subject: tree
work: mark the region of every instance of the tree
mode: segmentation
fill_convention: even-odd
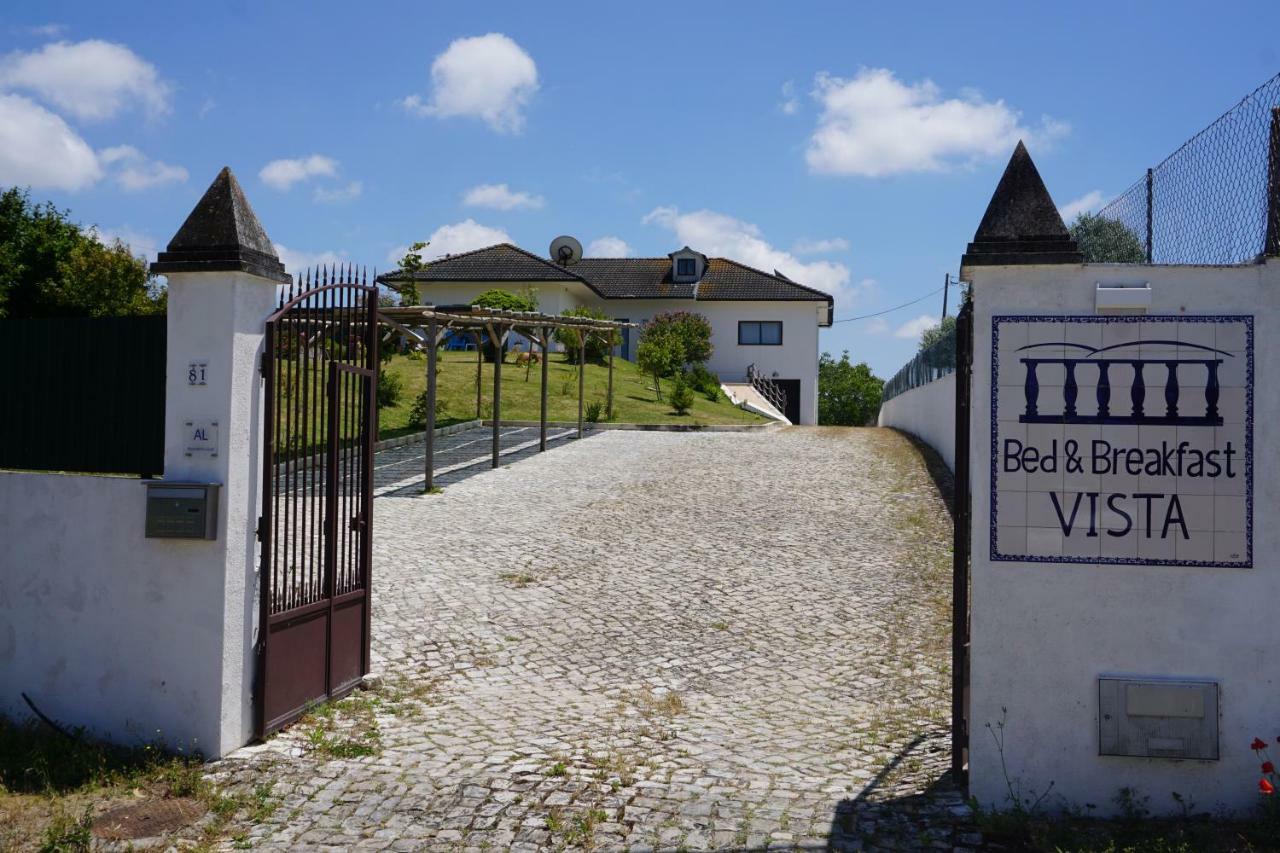
[[[826,351],[820,356],[818,382],[818,424],[826,425],[865,426],[874,418],[879,409],[884,381],[874,375],[866,362],[852,365],[846,349],[838,362]]]
[[[1089,213],[1081,213],[1069,228],[1070,235],[1076,242],[1087,263],[1144,263],[1146,259],[1146,249],[1142,240],[1120,220]]]
[[[601,330],[588,333],[584,342],[585,354],[587,361],[603,361],[616,341],[616,330]],[[577,363],[579,348],[578,333],[571,328],[557,328],[554,333],[554,340],[565,348],[567,359],[570,363]],[[580,306],[562,311],[562,316],[604,320],[609,318],[603,311],[587,306]]]
[[[418,300],[415,275],[429,266],[422,259],[422,252],[429,244],[429,240],[412,243],[399,263],[400,274],[404,279],[399,283],[400,305],[415,305]]]
[[[521,312],[537,310],[537,304],[535,298],[528,294],[517,294],[499,289],[490,289],[476,297],[470,304],[474,307],[480,307],[498,310]],[[494,362],[499,356],[497,348],[487,340],[483,348],[485,361]]]
[[[927,329],[922,333],[918,349],[930,367],[946,368],[955,366],[956,330],[957,332],[956,317],[946,316],[941,320],[940,324]]]
[[[658,400],[663,400],[660,381],[663,376],[671,376],[683,366],[683,349],[669,327],[660,326],[652,328],[647,324],[637,348],[637,363],[641,370],[653,376]]]
[[[124,244],[117,240],[105,246],[93,229],[85,229],[71,220],[69,212],[47,203],[33,204],[28,193],[15,187],[0,193],[0,316],[17,317],[88,316],[115,316],[165,311],[165,292],[149,274],[145,260],[133,256]]]

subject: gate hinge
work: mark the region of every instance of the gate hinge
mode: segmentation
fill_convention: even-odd
[[[265,379],[267,375],[267,355],[264,351],[259,358],[259,369],[260,375]]]
[[[265,518],[264,516],[259,516],[255,531],[255,536],[258,541],[262,541],[263,537]]]

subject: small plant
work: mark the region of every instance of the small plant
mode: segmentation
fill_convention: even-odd
[[[567,775],[567,767],[563,761],[558,761],[545,772],[548,777],[557,778],[563,777]]]
[[[427,393],[424,389],[415,400],[410,409],[408,422],[411,427],[425,427],[428,408]],[[446,409],[446,401],[437,394],[435,405],[435,416],[439,419]]]
[[[719,377],[701,364],[695,364],[687,371],[686,378],[689,385],[711,402],[719,402],[722,397]]]
[[[686,415],[694,402],[694,393],[682,376],[678,376],[669,394],[669,402],[677,415]]]
[[[526,572],[505,572],[499,574],[499,578],[514,588],[524,588],[534,583],[538,580],[536,576]]]
[[[74,818],[62,812],[55,815],[45,830],[42,844],[39,849],[40,853],[78,853],[92,850],[91,828],[92,824],[92,810],[88,807],[80,818]]]
[[[598,423],[602,418],[604,406],[601,402],[596,401],[586,404],[584,416],[586,421],[592,423]]]
[[[1011,779],[1008,772],[1005,755],[1005,732],[1007,721],[1007,708],[1002,707],[1001,717],[994,725],[989,722],[985,724],[996,745],[1007,790],[1007,799],[1016,818],[1027,819],[1034,817],[1054,787],[1054,782],[1050,781],[1048,787],[1037,796],[1034,790],[1028,790],[1029,796],[1023,796],[1021,780]]]
[[[403,391],[403,381],[398,374],[389,372],[384,369],[379,369],[377,389],[377,404],[379,409],[389,408],[394,406],[398,403]]]
[[[1259,738],[1255,737],[1250,746],[1261,763],[1261,776],[1258,783],[1258,789],[1260,794],[1270,799],[1274,799],[1277,786],[1280,782],[1277,778],[1276,768],[1269,755],[1266,742]],[[1277,738],[1277,743],[1280,743],[1280,738]]]

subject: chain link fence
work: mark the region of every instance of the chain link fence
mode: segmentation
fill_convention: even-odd
[[[882,403],[887,401],[900,394],[917,387],[925,385],[953,372],[956,365],[956,341],[955,326],[950,326],[945,335],[932,345],[922,350],[885,383],[882,393]]]
[[[1263,254],[1280,253],[1280,145],[1280,73],[1252,92],[1094,215],[1086,215],[1077,227],[1077,238],[1087,261],[1168,264],[1231,264],[1253,261]]]

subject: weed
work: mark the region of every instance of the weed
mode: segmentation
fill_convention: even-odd
[[[91,828],[93,819],[91,809],[86,808],[82,816],[76,818],[60,811],[56,813],[44,833],[42,844],[39,848],[40,853],[78,853],[92,850]]]
[[[499,574],[499,578],[514,588],[524,588],[534,583],[539,579],[535,576],[526,572],[505,572]]]
[[[546,771],[546,775],[550,777],[563,777],[567,775],[567,767],[563,761],[558,761]]]
[[[720,631],[726,631],[729,627],[729,622],[722,620],[718,620],[711,623],[710,627],[715,630]]]

